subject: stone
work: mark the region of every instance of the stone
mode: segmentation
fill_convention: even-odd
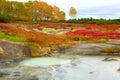
[[[0,54],[4,54],[4,52],[3,48],[0,47]]]
[[[31,75],[29,79],[26,80],[39,80],[36,75],[32,75],[32,77]]]
[[[5,40],[4,41],[0,39],[0,53],[1,57],[0,55],[0,61],[10,61],[17,58],[17,59],[20,58],[30,57],[31,56],[31,52],[29,47],[21,43],[14,42]],[[20,61],[18,60],[14,60],[18,62]]]
[[[0,74],[1,72],[4,76],[8,76],[11,75],[11,71],[6,71],[8,70],[4,71],[1,71]]]
[[[89,74],[93,74],[93,72],[89,72]]]
[[[105,61],[117,61],[117,59],[112,58],[108,57],[102,60]]]
[[[17,62],[18,62],[18,63],[22,61],[22,59],[20,57],[19,59],[15,59],[12,61]]]
[[[20,76],[23,74],[21,72],[17,71],[15,73],[14,71],[14,76],[17,76],[15,77]]]
[[[9,66],[11,64],[8,60],[8,62],[4,62],[5,66]]]
[[[21,76],[21,74],[17,73],[15,74],[13,75],[15,76]]]
[[[120,68],[119,68],[116,70],[120,72]]]
[[[40,80],[37,78],[31,78],[33,79],[29,79],[32,80]]]

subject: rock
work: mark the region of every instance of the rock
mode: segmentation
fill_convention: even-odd
[[[21,76],[21,74],[17,73],[13,75],[16,76],[14,77]]]
[[[120,45],[120,40],[115,39],[117,40],[115,40],[114,38],[113,40],[109,40],[107,43],[111,44]]]
[[[0,62],[0,66],[8,66],[12,63],[9,62]]]
[[[13,61],[18,63],[22,61],[22,59],[20,58],[18,59],[14,59]]]
[[[23,75],[14,75],[14,76],[16,79],[14,79],[14,80],[39,80],[36,75],[25,74],[25,75],[23,74]],[[18,71],[19,72],[19,71]],[[17,78],[18,78],[18,79]],[[13,79],[12,80],[13,80]]]
[[[5,67],[6,66],[9,66],[11,64],[8,60],[8,62],[4,62]]]
[[[0,54],[4,54],[4,52],[3,48],[0,47]]]
[[[12,72],[7,70],[5,71],[1,71],[0,73],[4,74],[3,75],[3,76],[7,76],[11,75]]]
[[[10,41],[2,40],[0,38],[0,54],[2,54],[0,57],[0,61],[10,61],[14,59],[16,59],[16,60],[14,60],[18,62],[19,60],[19,59],[26,57],[30,57],[31,56],[31,52],[29,48],[30,47],[25,46],[24,44]],[[18,60],[17,60],[17,59],[18,59]]]
[[[89,72],[89,74],[93,74],[93,72]]]
[[[108,57],[103,60],[104,61],[117,61],[117,59],[112,58]]]
[[[106,43],[80,43],[80,44],[73,46],[70,47],[65,49],[64,47],[60,47],[59,51],[58,49],[59,53],[65,53],[70,55],[70,54],[74,55],[72,54],[83,55],[120,55],[120,53],[116,53],[110,54],[101,52],[101,51],[103,48],[111,46],[112,47],[116,47],[114,46],[119,47],[120,47],[120,44],[119,46],[117,45],[110,44]]]
[[[69,49],[69,46],[65,45],[60,45],[58,48],[58,52],[61,53],[66,53],[66,50]]]
[[[119,68],[116,70],[120,72],[120,68]]]
[[[40,80],[37,78],[31,78],[33,79],[28,79],[31,80]]]
[[[13,72],[14,74],[14,76],[18,77],[16,76],[21,76],[23,74],[21,72],[17,71]]]

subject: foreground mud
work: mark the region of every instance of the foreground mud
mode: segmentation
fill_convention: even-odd
[[[65,55],[58,55],[60,56],[56,55],[57,58],[65,58],[71,60],[71,62],[69,63],[57,65],[54,65],[45,67],[41,66],[37,66],[31,67],[20,64],[18,66],[12,67],[1,68],[0,71],[3,75],[4,76],[0,77],[0,80],[119,80],[120,78],[119,74],[120,62],[119,64],[120,60],[119,57],[97,56],[86,56],[70,55],[71,56]],[[104,59],[108,58],[112,60],[111,61],[107,60]]]

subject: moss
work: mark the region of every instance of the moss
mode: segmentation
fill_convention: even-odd
[[[0,77],[3,77],[3,75],[0,71]]]
[[[36,57],[36,56],[40,56],[41,54],[41,48],[39,44],[33,42],[29,42],[25,44],[30,48],[31,52],[31,56]]]
[[[93,42],[101,43],[105,43],[109,40],[108,39],[102,38],[100,39],[94,39]]]
[[[4,32],[0,32],[0,38],[5,39],[12,41],[21,42],[27,42],[27,39],[23,37],[15,36],[3,33]]]
[[[120,53],[120,48],[118,47],[106,47],[102,49],[101,52],[106,53]]]

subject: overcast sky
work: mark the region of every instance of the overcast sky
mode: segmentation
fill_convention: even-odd
[[[87,17],[100,18],[108,18],[106,19],[111,18],[120,18],[120,0],[41,0],[39,1],[44,1],[51,5],[55,5],[57,6],[66,13],[66,18],[69,19],[69,10],[71,6],[75,7],[77,11],[77,15],[76,18],[83,18]],[[18,1],[25,2],[29,0],[10,0],[13,1]]]

